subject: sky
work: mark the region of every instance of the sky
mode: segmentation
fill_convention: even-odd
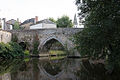
[[[75,4],[75,0],[0,0],[0,18],[6,18],[7,20],[14,19],[20,18],[18,19],[22,22],[27,19],[34,18],[36,16],[38,16],[39,20],[45,19],[51,17],[53,17],[55,19],[59,18],[64,15],[66,15],[70,17],[70,19],[72,19],[73,21],[74,17],[74,16],[77,11],[77,6]]]

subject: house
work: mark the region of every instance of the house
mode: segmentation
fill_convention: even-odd
[[[28,19],[24,21],[24,22],[20,24],[20,27],[27,30],[30,29],[30,25],[36,24],[37,20],[38,22],[38,17],[37,16],[34,18]]]
[[[50,28],[57,28],[56,23],[53,22],[48,19],[46,19],[36,22],[37,23],[32,25],[31,24],[30,29],[37,29]]]
[[[5,30],[12,30],[14,26],[15,23],[20,21],[17,20],[19,19],[15,20],[13,19],[6,21],[6,18],[2,18],[4,19],[0,19],[0,25],[3,27],[0,29]]]
[[[12,19],[10,21],[9,19],[6,23],[6,30],[10,30],[14,29],[14,25],[16,22],[20,22],[19,21]]]

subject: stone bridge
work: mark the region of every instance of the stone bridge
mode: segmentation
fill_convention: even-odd
[[[74,47],[74,45],[72,41],[70,40],[72,36],[73,35],[78,32],[82,30],[81,28],[57,28],[55,29],[46,29],[32,30],[17,30],[7,31],[11,33],[12,33],[12,38],[16,36],[18,39],[17,38],[18,42],[19,43],[24,42],[28,42],[30,46],[30,49],[34,48],[33,47],[33,43],[36,42],[36,39],[39,43],[38,49],[40,50],[45,44],[47,42],[50,40],[54,39],[61,43],[65,48],[66,46],[68,50]]]

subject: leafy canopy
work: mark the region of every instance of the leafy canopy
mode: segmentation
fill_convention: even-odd
[[[11,43],[3,44],[5,43],[0,43],[0,58],[3,59],[10,59],[14,58],[23,57],[24,55],[23,51],[21,47],[20,45],[19,47],[19,44],[15,42],[9,42]]]
[[[54,18],[50,17],[49,20],[55,23],[56,23],[56,20]]]
[[[90,58],[94,59],[98,59],[102,58],[106,59],[107,63],[113,66],[118,65],[116,66],[120,66],[120,47],[120,1],[118,0],[84,0],[83,3],[80,3],[80,0],[76,0],[76,5],[78,6],[78,10],[80,10],[80,11],[79,15],[80,19],[85,19],[84,23],[85,27],[83,30],[84,31],[79,32],[78,34],[74,36],[75,40],[76,47],[79,51],[82,56],[88,55]]]
[[[14,28],[12,28],[16,30],[20,29],[19,22],[16,21],[14,24]]]
[[[57,19],[56,24],[57,22],[57,27],[60,28],[72,27],[73,26],[72,21],[73,20],[69,20],[71,19],[67,16],[62,16],[62,17]]]

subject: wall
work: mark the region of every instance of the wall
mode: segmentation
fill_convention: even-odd
[[[57,24],[49,24],[43,23],[43,28],[57,28],[56,25]]]
[[[42,27],[42,23],[38,24],[37,24],[30,26],[30,29],[41,29]]]
[[[0,33],[0,42],[2,42],[6,43],[11,41],[12,34],[10,32],[4,31],[1,30]]]
[[[57,28],[56,25],[57,24],[48,24],[44,23],[40,23],[38,24],[37,24],[30,26],[30,29],[37,29],[50,28]]]
[[[30,29],[30,25],[34,23],[29,22],[31,23],[28,23],[20,26],[22,27],[26,30],[29,30]]]
[[[32,50],[33,48],[33,43],[35,42],[35,38],[37,37],[39,41],[39,48],[38,46],[39,51],[40,51],[46,42],[52,39],[55,39],[59,41],[63,46],[69,50],[69,49],[74,48],[74,44],[73,43],[70,39],[74,34],[82,30],[81,28],[48,28],[50,29],[46,28],[48,29],[44,29],[30,30],[13,30],[9,31],[14,35],[12,36],[16,35],[18,38],[18,43],[23,42],[28,42],[30,46],[29,45],[29,50]]]

